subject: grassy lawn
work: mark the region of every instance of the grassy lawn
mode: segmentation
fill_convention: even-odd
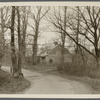
[[[23,91],[30,86],[30,82],[27,80],[23,78],[23,79],[12,78],[10,74],[1,70],[0,71],[0,94],[15,94],[19,92]]]

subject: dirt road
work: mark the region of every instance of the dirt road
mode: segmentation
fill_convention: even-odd
[[[28,90],[27,88],[24,92],[21,93],[24,94],[92,94],[92,89],[86,85],[81,83],[81,82],[69,80],[65,78],[64,78],[54,75],[43,74],[35,71],[31,71],[24,69],[23,68],[23,72],[25,77],[26,78],[31,82],[31,86]],[[7,66],[1,68],[5,71],[9,71],[9,67],[5,67]]]

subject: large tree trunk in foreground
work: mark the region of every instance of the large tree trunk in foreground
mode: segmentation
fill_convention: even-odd
[[[11,21],[11,53],[12,65],[12,69],[11,69],[13,77],[18,77],[18,72],[17,59],[15,51],[15,47],[14,38],[14,32],[15,18],[15,6],[12,6],[12,10]]]
[[[18,49],[19,47],[18,56],[18,72],[21,73],[22,73],[21,66],[22,68],[22,50],[21,46],[22,48],[21,43],[21,39],[20,26],[20,18],[19,7],[17,7],[17,11],[18,23]]]

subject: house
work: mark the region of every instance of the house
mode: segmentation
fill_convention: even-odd
[[[62,51],[61,45],[55,45],[53,48],[49,49],[45,49],[41,51],[39,55],[40,63],[44,63],[53,64],[51,63],[55,64],[53,63],[58,64],[59,64],[61,60],[61,49]],[[65,64],[67,62],[72,62],[72,56],[69,51],[65,48],[64,49],[64,60]]]

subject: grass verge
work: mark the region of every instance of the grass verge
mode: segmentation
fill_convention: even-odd
[[[17,94],[22,91],[23,91],[30,86],[30,82],[24,78],[22,79],[12,78],[10,74],[4,71],[0,70],[0,94]]]

